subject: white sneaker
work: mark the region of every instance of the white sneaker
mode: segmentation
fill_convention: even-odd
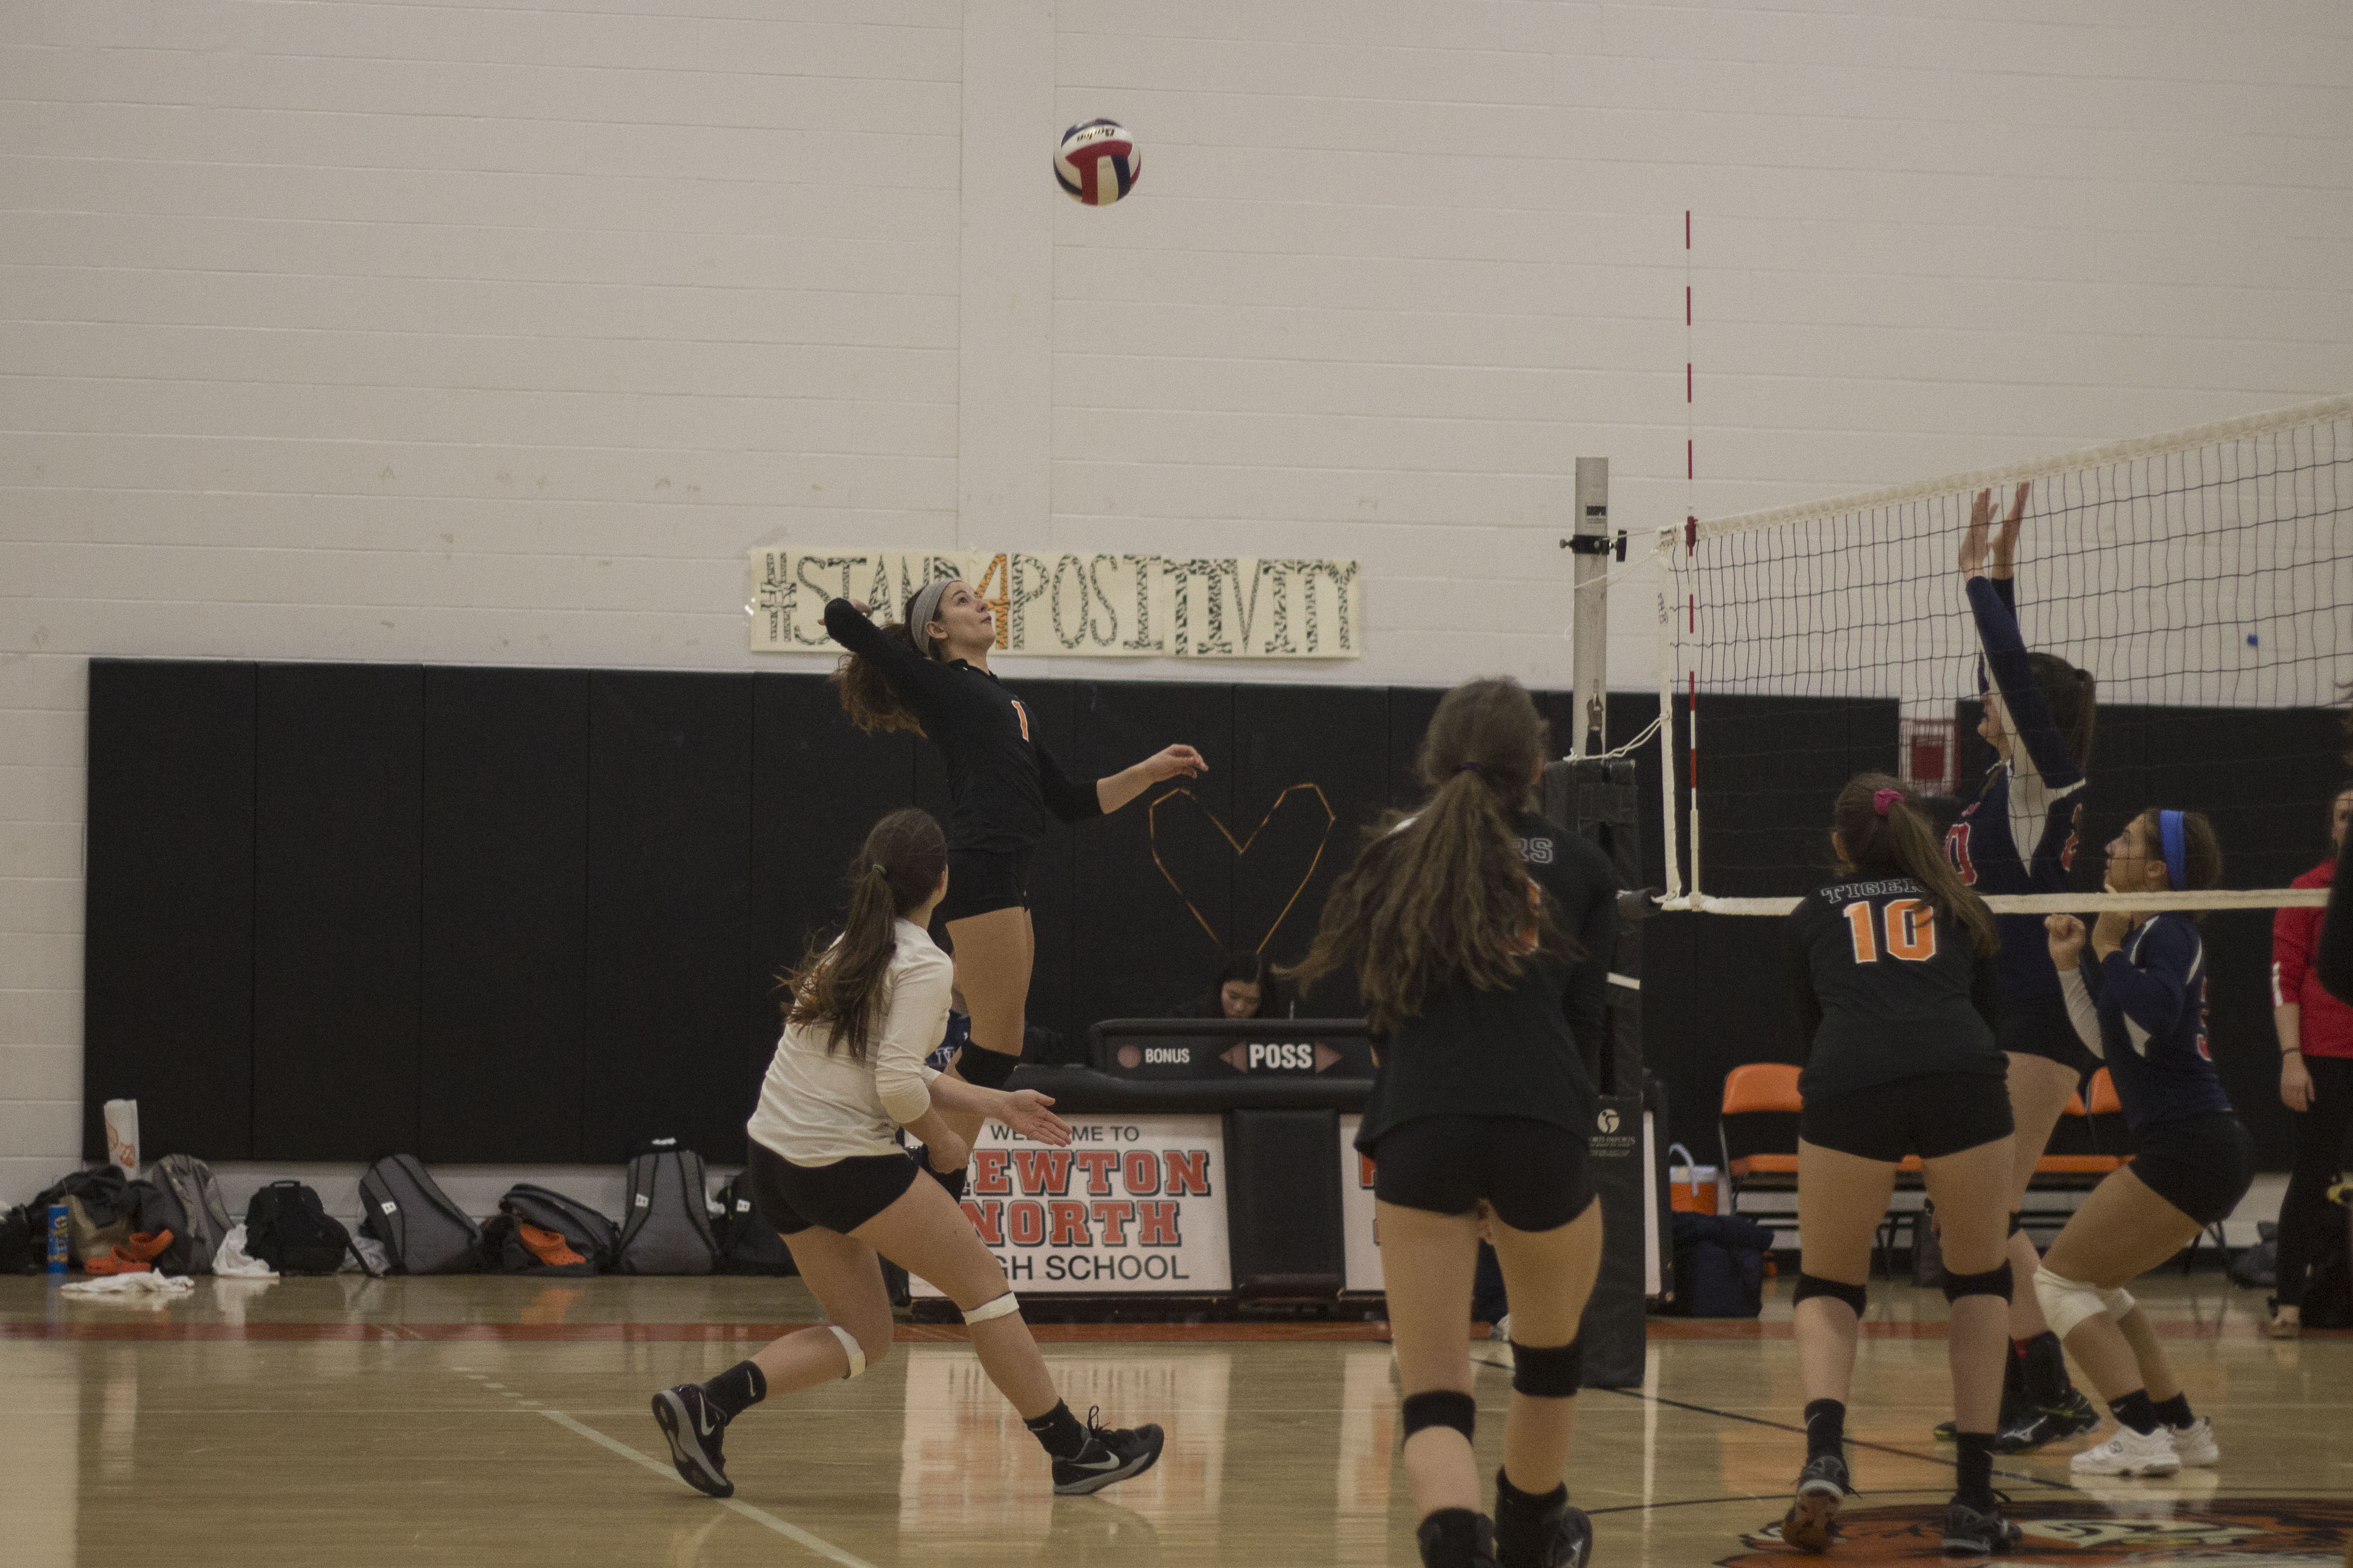
[[[2200,1416],[2188,1426],[2166,1427],[2180,1463],[2185,1466],[2210,1467],[2219,1464],[2220,1453],[2213,1434],[2210,1417]]]
[[[2183,1464],[2168,1430],[2162,1426],[2150,1434],[2141,1435],[2121,1425],[2114,1435],[2105,1441],[2073,1457],[2070,1470],[2084,1475],[2162,1476],[2176,1473]]]

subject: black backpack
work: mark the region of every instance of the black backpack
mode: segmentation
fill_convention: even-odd
[[[2300,1317],[2302,1326],[2311,1329],[2338,1329],[2353,1327],[2353,1205],[2330,1205],[2314,1248],[2305,1289]]]
[[[43,1246],[34,1246],[36,1231],[30,1210],[23,1206],[14,1206],[0,1215],[0,1274],[26,1274],[37,1272],[46,1261],[46,1223],[38,1228]]]
[[[485,1258],[489,1266],[501,1272],[526,1273],[595,1274],[611,1269],[617,1247],[617,1229],[607,1216],[575,1199],[533,1184],[517,1184],[500,1200],[501,1214],[485,1229]],[[528,1248],[516,1229],[524,1224],[560,1236],[583,1260],[579,1265],[547,1265]]]
[[[712,1225],[718,1249],[717,1271],[725,1274],[783,1276],[797,1274],[797,1265],[782,1237],[755,1214],[745,1177],[739,1175],[721,1189],[715,1200],[722,1211]]]
[[[384,1244],[395,1271],[415,1275],[473,1272],[481,1268],[482,1233],[478,1224],[441,1190],[414,1154],[393,1154],[376,1161],[361,1175],[362,1230]]]
[[[359,1258],[347,1228],[326,1214],[316,1191],[298,1181],[280,1179],[256,1191],[247,1209],[245,1252],[283,1275],[336,1273],[346,1256]]]
[[[706,1275],[713,1272],[718,1247],[711,1226],[703,1160],[698,1153],[680,1148],[675,1138],[653,1139],[628,1164],[623,1227],[615,1252],[618,1273],[660,1275]]]

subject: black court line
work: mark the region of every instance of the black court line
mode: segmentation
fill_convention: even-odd
[[[1805,1427],[1680,1401],[1626,1388],[1604,1388],[1597,1390],[1637,1400],[1805,1436]],[[1933,1453],[1925,1454],[1887,1445],[1849,1438],[1850,1446],[1950,1468],[1956,1467],[1956,1461]],[[2029,1485],[2074,1492],[2084,1489],[2069,1481],[2060,1481],[1996,1468],[1991,1474]]]
[[[1715,1505],[1736,1502],[1768,1503],[1778,1506],[1786,1501],[1785,1495],[1777,1493],[1767,1496],[1754,1494],[1738,1494],[1722,1497],[1678,1500],[1641,1504],[1630,1504],[1583,1510],[1590,1517],[1624,1511],[1650,1511],[1674,1507]],[[1876,1497],[1897,1497],[1913,1494],[1946,1496],[1944,1489],[1912,1488],[1908,1489],[1883,1489],[1869,1495]],[[1850,1495],[1860,1496],[1866,1495],[1858,1492]]]

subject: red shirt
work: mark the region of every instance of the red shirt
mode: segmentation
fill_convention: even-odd
[[[2277,909],[2274,923],[2273,1005],[2302,1006],[2301,1046],[2306,1057],[2353,1058],[2353,1007],[2325,991],[2313,961],[2317,951],[2325,910],[2319,907]],[[2333,882],[2337,862],[2334,856],[2291,883],[2296,889],[2328,888]]]

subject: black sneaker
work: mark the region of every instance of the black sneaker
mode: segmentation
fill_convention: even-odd
[[[1957,1500],[1947,1504],[1941,1547],[1946,1554],[1984,1556],[2015,1551],[2022,1540],[2022,1531],[2000,1514],[1998,1508],[1982,1511]]]
[[[1836,1518],[1842,1502],[1853,1490],[1848,1468],[1841,1454],[1823,1454],[1810,1459],[1799,1476],[1796,1494],[1780,1527],[1780,1541],[1799,1551],[1812,1553],[1825,1552],[1837,1538]]]
[[[1499,1568],[1494,1522],[1486,1516],[1458,1509],[1438,1510],[1424,1519],[1417,1530],[1417,1544],[1424,1568]]]
[[[2002,1426],[1993,1445],[1994,1452],[2005,1454],[2020,1453],[2096,1430],[2101,1425],[2100,1417],[2081,1390],[2071,1386],[2057,1405],[2032,1406],[2024,1420]]]
[[[1593,1533],[1589,1516],[1568,1503],[1564,1487],[1559,1501],[1538,1515],[1505,1517],[1500,1496],[1495,1521],[1495,1557],[1501,1568],[1586,1568],[1590,1559]],[[1498,1470],[1499,1494],[1505,1477]]]
[[[1099,1425],[1099,1408],[1091,1408],[1088,1419],[1089,1441],[1075,1458],[1055,1459],[1051,1468],[1056,1495],[1086,1495],[1149,1469],[1159,1458],[1166,1437],[1162,1428],[1151,1423],[1134,1429],[1112,1429]]]
[[[689,1382],[654,1394],[651,1403],[653,1415],[668,1441],[677,1472],[689,1485],[710,1496],[722,1499],[731,1497],[734,1489],[724,1472],[722,1447],[726,1421],[709,1402],[700,1385]]]

